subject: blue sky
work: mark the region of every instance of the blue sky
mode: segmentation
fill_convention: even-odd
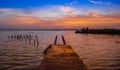
[[[32,28],[52,28],[48,26],[49,24],[53,27],[62,28],[60,27],[69,28],[78,28],[87,26],[90,27],[99,27],[97,26],[104,27],[109,27],[120,28],[120,21],[117,20],[120,18],[120,0],[0,0],[0,28],[20,28],[27,28],[25,27]],[[87,19],[90,22],[85,22],[83,21]],[[40,25],[39,27],[34,25],[36,25],[36,24]],[[28,20],[33,20],[30,22],[28,22]],[[70,27],[67,27],[69,23]],[[98,18],[102,20],[97,20]],[[91,19],[91,17],[93,18],[95,19]],[[103,19],[107,18],[106,19],[106,20]],[[65,19],[67,20],[63,20],[64,19]],[[61,21],[62,19],[62,22],[59,21]],[[57,23],[59,24],[54,24]],[[68,20],[69,18],[69,22]],[[79,18],[79,22],[78,20]],[[111,23],[110,21],[111,19]],[[99,25],[98,23],[99,21]],[[12,19],[14,20],[11,20]],[[93,21],[90,21],[91,20]],[[83,22],[85,23],[82,23]]]
[[[108,2],[115,5],[119,5],[120,3],[120,1],[118,0],[0,0],[0,7],[3,8],[25,8],[36,7],[40,7],[46,5],[67,5],[65,4],[70,3],[76,1],[77,1],[76,6],[83,6],[81,5],[85,6],[89,5],[87,6],[93,5],[95,5],[90,2],[95,2],[93,3],[97,2],[95,3],[99,2],[103,3],[104,7],[106,2],[107,4]],[[95,6],[101,6],[99,5],[95,4],[97,5]]]

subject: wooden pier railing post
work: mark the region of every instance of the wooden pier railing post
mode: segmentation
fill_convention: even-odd
[[[66,42],[64,36],[62,35],[63,44],[66,45]]]
[[[54,41],[54,45],[58,44],[57,43],[57,37],[59,36],[56,36]]]

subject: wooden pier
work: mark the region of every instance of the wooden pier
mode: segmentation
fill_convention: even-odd
[[[45,49],[44,54],[44,58],[40,65],[38,70],[89,70],[87,68],[83,62],[79,57],[74,51],[71,46],[66,44],[64,37],[63,35],[62,37],[63,41],[63,45],[59,45],[55,44],[57,43],[57,37],[56,35],[55,42],[53,45],[50,45]]]

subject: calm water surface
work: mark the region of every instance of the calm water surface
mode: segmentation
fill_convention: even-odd
[[[120,36],[115,35],[115,36],[110,35],[106,35],[88,34],[75,34],[74,31],[0,31],[0,70],[36,70],[38,66],[39,66],[41,62],[44,57],[43,52],[46,47],[50,44],[53,44],[54,39],[57,34],[59,36],[58,40],[58,44],[62,44],[61,37],[62,33],[63,34],[68,44],[72,45],[72,47],[74,50],[80,57],[84,62],[88,68],[88,69],[93,70],[120,70]],[[9,40],[8,37],[10,35],[14,35],[16,34],[30,34],[34,36],[34,35],[38,35],[39,41],[39,46],[37,46],[32,43],[30,44],[27,42],[15,40]]]

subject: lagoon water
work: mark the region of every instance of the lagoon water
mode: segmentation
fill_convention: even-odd
[[[93,70],[120,70],[120,35],[111,35],[87,34],[75,34],[74,31],[14,31],[11,30],[7,31],[0,31],[0,70],[36,70],[38,66],[39,66],[41,62],[44,57],[43,52],[49,44],[53,44],[55,36],[58,35],[58,44],[62,44],[61,35],[63,34],[66,40],[67,44],[71,45],[73,49],[80,57],[84,62],[88,69]],[[34,45],[33,43],[29,44],[28,42],[20,41],[16,40],[12,40],[8,39],[9,34],[10,35],[14,35],[16,34],[26,34],[37,35],[39,40],[39,46]]]

